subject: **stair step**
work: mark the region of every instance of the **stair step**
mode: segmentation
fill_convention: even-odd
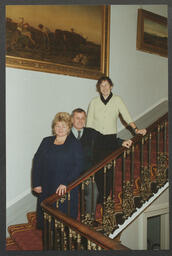
[[[28,223],[32,225],[34,229],[35,227],[36,229],[36,212],[28,212],[27,215]]]
[[[12,225],[8,227],[8,231],[10,235],[10,237],[11,238],[7,239],[7,250],[37,250],[41,251],[43,249],[42,240],[42,231],[37,229],[36,228],[36,213],[34,212],[30,212],[27,214],[28,222],[28,223],[13,225]]]
[[[42,232],[41,230],[31,229],[33,230],[29,230],[18,232],[13,234],[12,238],[17,244],[21,249],[22,250],[39,250],[39,251],[43,250],[42,239]]]
[[[17,250],[21,250],[16,243],[12,238],[8,237],[6,240],[6,250],[10,250],[14,251]]]

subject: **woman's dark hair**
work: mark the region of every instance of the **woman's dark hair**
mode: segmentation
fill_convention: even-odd
[[[112,81],[109,77],[105,76],[102,77],[97,81],[96,86],[98,92],[100,93],[100,86],[103,81],[107,81],[110,85],[111,86],[113,86],[113,82]]]

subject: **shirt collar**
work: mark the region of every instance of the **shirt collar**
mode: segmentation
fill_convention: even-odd
[[[109,96],[105,99],[101,93],[100,95],[101,101],[106,105],[109,101],[113,95],[112,91]]]
[[[71,127],[73,128],[71,129],[73,133],[76,138],[78,137],[78,131],[75,127]],[[81,131],[81,136],[82,138],[84,128],[83,128],[79,131]]]

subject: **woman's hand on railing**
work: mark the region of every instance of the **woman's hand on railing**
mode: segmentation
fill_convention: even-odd
[[[66,186],[61,184],[61,186],[60,184],[56,191],[56,195],[57,194],[60,196],[65,194],[66,192],[67,187]]]
[[[42,193],[42,187],[40,186],[36,186],[38,187],[34,187],[33,190],[34,192],[38,193]]]
[[[145,129],[135,129],[135,134],[140,134],[144,136],[147,132],[147,130]]]
[[[130,148],[133,142],[131,141],[133,140],[127,140],[123,142],[122,145],[123,147]]]

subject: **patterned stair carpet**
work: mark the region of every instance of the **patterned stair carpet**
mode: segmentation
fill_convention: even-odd
[[[42,244],[42,231],[37,229],[36,228],[36,213],[34,212],[29,212],[27,215],[28,223],[13,225],[8,227],[8,231],[10,235],[10,237],[6,239],[6,250],[37,250],[41,251],[43,247]]]

